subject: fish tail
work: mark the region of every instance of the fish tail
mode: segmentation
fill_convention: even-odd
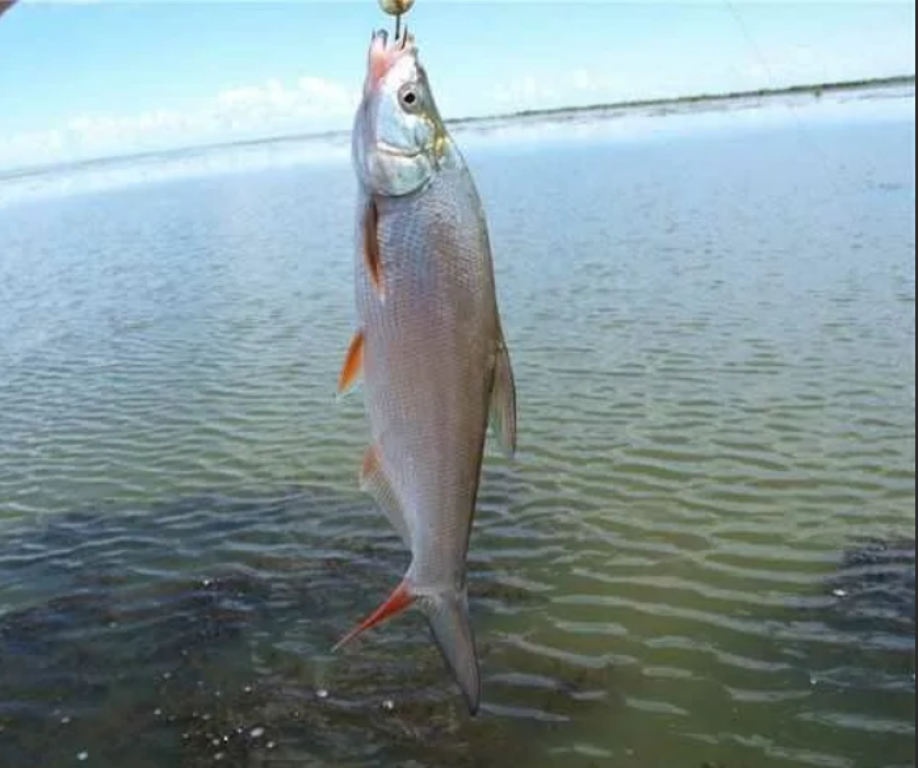
[[[380,625],[408,608],[414,603],[415,599],[407,579],[395,590],[385,603],[380,606],[372,615],[346,635],[333,649],[333,653],[339,651],[363,633]]]
[[[380,625],[413,605],[417,606],[426,617],[434,640],[441,653],[448,669],[461,691],[472,716],[477,715],[480,708],[481,692],[481,681],[478,655],[470,617],[467,590],[458,590],[415,593],[407,577],[383,605],[373,614],[344,637],[332,651],[336,652],[365,632]]]
[[[472,716],[476,716],[480,708],[481,692],[481,681],[478,655],[470,617],[467,592],[463,590],[425,595],[423,600],[418,600],[418,605],[426,616],[434,639],[454,679],[461,690]]]

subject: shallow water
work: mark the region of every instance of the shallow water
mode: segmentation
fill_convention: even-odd
[[[395,585],[406,563],[402,547],[354,483],[366,436],[360,392],[336,404],[333,385],[353,324],[350,242],[354,182],[340,159],[119,186],[38,198],[5,199],[0,226],[0,760],[3,766],[123,766],[276,765],[440,768],[521,764],[550,767],[903,768],[914,764],[914,543],[915,483],[915,136],[913,119],[751,122],[727,116],[716,130],[707,125],[645,140],[600,127],[569,139],[557,131],[521,142],[502,135],[474,142],[469,153],[491,220],[502,306],[520,391],[521,451],[515,463],[489,454],[471,557],[476,625],[483,651],[486,706],[481,720],[469,723],[416,616],[401,618],[333,660],[327,649]],[[893,542],[904,551],[887,560],[844,553],[870,537]]]

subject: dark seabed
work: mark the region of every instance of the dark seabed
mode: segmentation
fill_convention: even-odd
[[[418,616],[403,617],[333,658],[332,644],[392,590],[407,564],[403,548],[355,482],[367,434],[360,391],[337,403],[333,389],[353,324],[351,244],[353,181],[340,146],[248,150],[75,169],[0,182],[0,658],[0,764],[5,768],[197,768],[201,766],[335,768],[703,768],[907,768],[915,764],[915,131],[913,95],[891,99],[692,116],[577,121],[461,134],[490,214],[502,308],[520,390],[521,453],[515,463],[489,451],[471,557],[475,621],[483,654],[486,706],[478,721],[469,721]]]

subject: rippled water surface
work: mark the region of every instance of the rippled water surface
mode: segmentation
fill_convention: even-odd
[[[355,482],[366,435],[360,392],[336,403],[333,388],[353,324],[350,236],[354,187],[349,168],[338,158],[5,203],[0,220],[0,762],[6,768],[232,766],[625,768],[904,768],[914,765],[915,249],[914,120],[836,121],[809,127],[793,122],[625,141],[601,130],[568,141],[558,132],[541,142],[477,141],[469,153],[490,217],[504,318],[520,391],[521,451],[513,463],[490,451],[471,556],[475,620],[483,655],[486,707],[479,721],[468,721],[417,616],[402,617],[334,659],[328,648],[394,586],[406,565],[405,552]]]

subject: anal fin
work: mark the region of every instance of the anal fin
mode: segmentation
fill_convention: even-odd
[[[410,545],[410,537],[408,528],[400,501],[383,469],[378,449],[374,445],[366,450],[360,478],[360,489],[369,492],[383,510],[391,523],[401,536],[406,545]]]
[[[515,456],[517,445],[517,409],[515,381],[509,352],[502,333],[497,342],[494,376],[490,400],[489,423],[506,456],[511,457]]]

